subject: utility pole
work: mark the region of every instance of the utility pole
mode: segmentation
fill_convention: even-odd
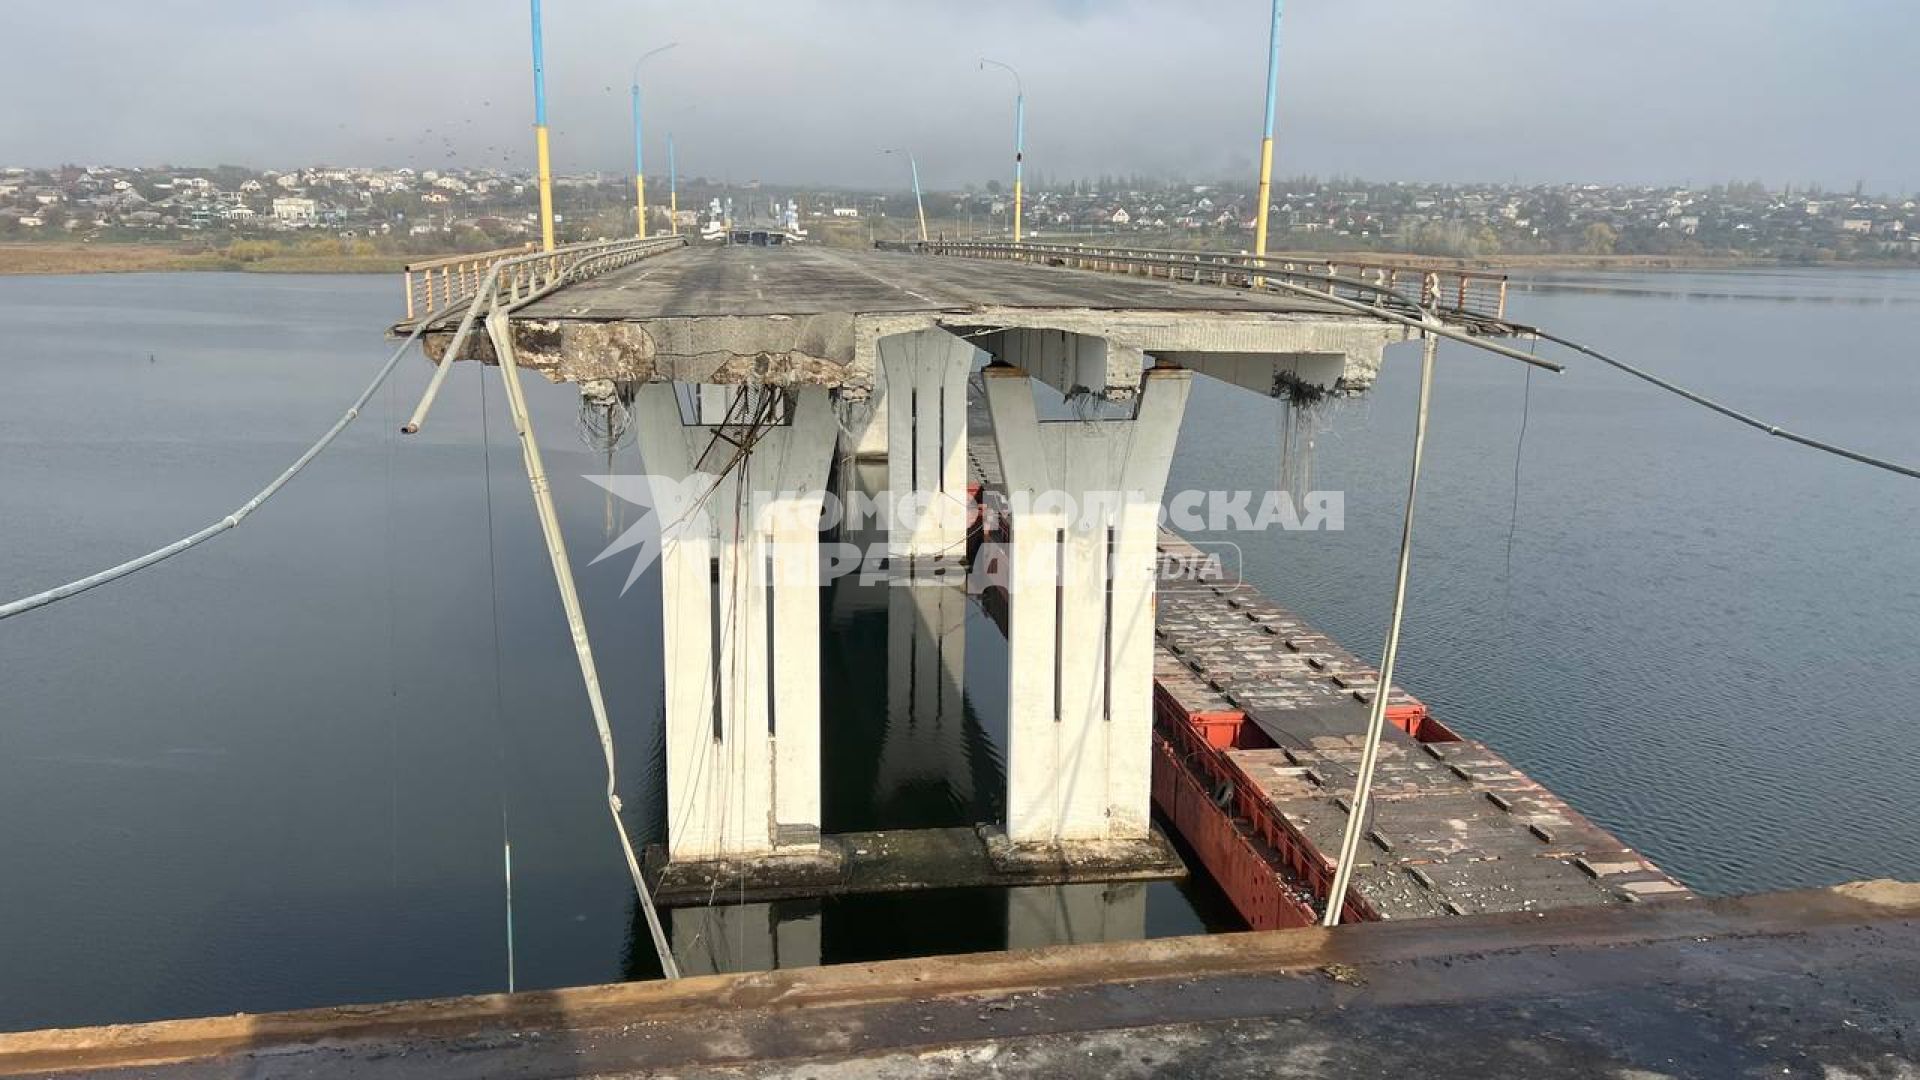
[[[677,200],[677,163],[674,136],[670,131],[667,138],[670,178],[670,232],[674,235],[678,235]]]
[[[545,80],[542,0],[530,0],[531,7],[537,165],[543,250],[552,251],[555,247],[552,178]]]
[[[1023,199],[1024,129],[1024,86],[1020,74],[1008,64],[985,58],[980,59],[981,70],[990,65],[1001,68],[1012,74],[1016,82],[1015,123],[1015,165],[1014,176],[1012,236],[1014,244],[1019,244],[1022,237]]]
[[[1282,0],[1272,0],[1269,64],[1266,92],[1264,131],[1261,147],[1261,161],[1258,184],[1255,247],[1254,253],[1259,266],[1264,269],[1264,257],[1267,253],[1275,120],[1282,7]]]

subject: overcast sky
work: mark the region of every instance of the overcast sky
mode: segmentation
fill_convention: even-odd
[[[664,170],[664,133],[675,132],[683,172],[733,179],[839,184],[904,183],[904,170],[879,147],[911,146],[930,188],[980,183],[1009,171],[1013,85],[1005,71],[976,69],[983,53],[1020,68],[1029,94],[1028,166],[1058,178],[1138,171],[1206,178],[1251,175],[1260,130],[1268,0],[546,0],[547,54],[557,170],[630,170],[629,71],[637,54],[671,40],[680,45],[646,66],[650,172]],[[1734,179],[1906,191],[1920,188],[1920,63],[1920,2],[1888,0],[1289,0],[1282,43],[1277,173],[1462,181],[1714,182]],[[14,23],[0,78],[0,163],[527,165],[532,156],[527,0],[96,0],[39,5]]]

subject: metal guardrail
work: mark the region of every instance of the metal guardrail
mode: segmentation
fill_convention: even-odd
[[[1250,255],[1199,251],[1095,245],[964,241],[928,241],[913,246],[929,253],[1034,262],[1075,268],[1249,288],[1263,278],[1281,279],[1360,302],[1416,309],[1430,307],[1454,316],[1504,320],[1507,289],[1505,274],[1378,261],[1326,260],[1270,255],[1261,261]]]
[[[1458,311],[1504,319],[1507,293],[1507,276],[1500,273],[1443,267],[1410,262],[1334,259],[1269,255],[1266,260],[1269,267],[1278,261],[1284,271],[1326,278],[1348,277],[1401,291],[1409,284],[1418,289],[1434,285],[1434,302]]]
[[[593,242],[558,247],[552,251],[516,254],[494,260],[479,272],[477,280],[450,309],[446,302],[423,317],[429,321],[448,321],[460,306],[466,307],[453,337],[420,402],[404,429],[407,434],[417,433],[446,376],[477,322],[484,316],[521,307],[567,285],[685,246],[688,240],[680,234]]]
[[[419,312],[429,312],[470,299],[478,289],[487,269],[504,260],[531,252],[534,246],[530,243],[519,247],[448,256],[409,264],[403,268],[406,299],[406,318],[410,321],[417,318]]]

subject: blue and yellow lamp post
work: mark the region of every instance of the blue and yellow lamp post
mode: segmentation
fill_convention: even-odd
[[[982,71],[988,64],[1008,71],[1016,80],[1015,125],[1015,154],[1013,222],[1012,234],[1014,244],[1020,243],[1022,236],[1023,197],[1024,127],[1024,85],[1018,71],[1008,64],[982,57],[980,63]]]
[[[1273,156],[1273,140],[1275,121],[1282,0],[1272,0],[1269,66],[1266,93],[1264,132],[1261,147],[1261,162],[1258,182],[1254,253],[1257,260],[1263,260],[1267,252]]]
[[[535,124],[540,211],[543,250],[552,251],[555,246],[550,140],[547,115],[541,0],[531,0],[533,65],[535,105]]]
[[[678,236],[677,171],[677,164],[674,135],[669,131],[667,138],[670,179],[670,233]]]
[[[634,65],[631,83],[632,116],[635,165],[637,236],[643,239],[647,236],[646,201],[644,163],[644,135],[642,119],[642,97],[639,76],[641,67],[648,59],[677,47],[677,42],[658,47],[642,55]]]

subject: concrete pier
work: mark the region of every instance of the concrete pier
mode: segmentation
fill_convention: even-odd
[[[986,399],[1012,514],[1008,577],[1010,663],[1008,836],[1016,844],[1138,840],[1147,836],[1150,806],[1154,560],[1158,510],[1190,384],[1190,373],[1172,368],[1145,372],[1134,417],[1083,423],[1040,424],[1026,371],[997,365],[985,370]]]
[[[818,520],[834,460],[842,491],[863,490],[882,457],[888,510],[882,560],[904,580],[968,552],[968,380],[985,358],[984,388],[1015,525],[1005,563],[1010,621],[1008,773],[1005,822],[986,822],[991,857],[1003,863],[1164,866],[1150,833],[1155,532],[1159,503],[1195,371],[1268,395],[1309,385],[1317,393],[1357,393],[1371,384],[1386,346],[1408,330],[1316,299],[1011,263],[783,246],[673,249],[558,288],[514,310],[506,324],[520,366],[558,381],[595,384],[595,402],[630,397],[644,468],[659,479],[666,702],[668,860],[698,879],[763,861],[797,881],[844,880],[840,844],[822,844]],[[963,663],[939,635],[937,655],[919,657],[906,637],[888,665],[897,705],[937,726],[959,712]],[[906,586],[896,616],[957,626],[949,597]],[[888,771],[934,771],[913,758],[943,745],[938,738],[876,748]],[[1041,416],[1036,386],[1064,399],[1079,416]],[[429,352],[447,349],[450,325],[429,329]],[[463,355],[487,359],[490,342],[475,336]]]
[[[895,524],[889,538],[889,556],[895,559],[959,558],[964,555],[968,506],[965,447],[968,379],[977,351],[973,345],[947,331],[935,329],[888,336],[879,342],[882,387],[873,424],[884,427],[888,494]]]
[[[775,391],[726,386],[717,407],[706,392],[691,395],[700,414],[685,419],[675,383],[650,383],[638,388],[634,427],[647,470],[683,485],[673,497],[656,499],[664,525],[660,554],[664,656],[669,849],[675,859],[697,861],[816,851],[820,833],[819,563],[817,522],[837,431],[824,388],[802,387],[774,402],[760,400]],[[788,422],[754,426],[746,418],[777,410],[792,409]]]

